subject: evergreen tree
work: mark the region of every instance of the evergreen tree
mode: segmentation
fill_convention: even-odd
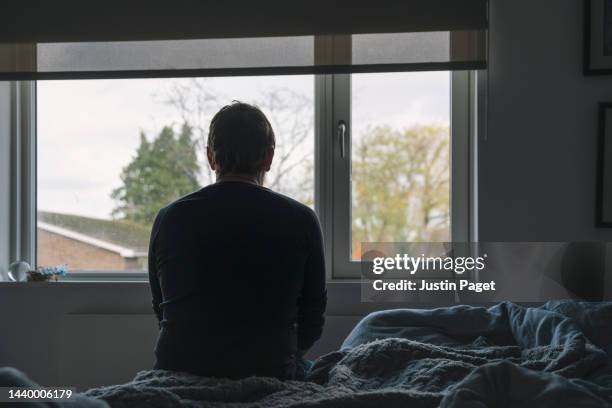
[[[194,191],[200,188],[198,180],[200,169],[197,158],[196,143],[193,139],[191,127],[184,124],[177,136],[171,127],[164,127],[159,134],[153,141],[149,142],[143,132],[140,136],[140,143],[135,156],[129,164],[123,168],[121,175],[122,186],[116,189],[111,193],[111,197],[118,202],[113,212],[114,217],[129,220],[145,225],[150,225],[161,208],[179,197]]]

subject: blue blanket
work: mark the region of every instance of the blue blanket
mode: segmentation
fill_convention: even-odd
[[[462,305],[432,309],[395,309],[372,313],[360,321],[345,340],[341,349],[347,350],[374,340],[393,337],[414,340],[439,345],[462,345],[469,344],[480,339],[496,345],[515,345],[527,348],[561,343],[572,337],[582,334],[595,345],[603,349],[612,346],[612,302],[593,303],[563,300],[549,302],[540,307],[529,308],[506,302],[488,308]]]
[[[353,354],[358,350],[381,342],[402,340],[413,347],[417,344],[427,349],[430,366],[445,367],[433,376],[439,378],[461,371],[443,361],[467,363],[472,366],[470,372],[454,385],[443,389],[444,405],[481,407],[488,406],[513,406],[510,401],[517,401],[517,406],[527,403],[542,406],[609,406],[612,402],[612,303],[595,303],[564,301],[553,301],[536,308],[527,308],[507,302],[488,308],[463,305],[429,310],[401,309],[371,313],[357,325],[344,342],[339,353],[346,355]],[[407,370],[422,375],[425,367],[416,367],[423,362],[413,362]],[[435,355],[429,345],[446,354]]]
[[[540,308],[527,308],[505,302],[490,308],[459,306],[429,310],[392,310],[370,314],[358,324],[339,350],[322,357],[316,361],[306,381],[302,382],[253,377],[242,380],[233,380],[197,377],[186,374],[156,370],[139,373],[132,383],[90,390],[85,395],[105,400],[114,407],[234,406],[247,407],[325,407],[342,408],[367,406],[427,408],[442,407],[480,408],[515,407],[612,407],[612,384],[607,353],[612,343],[612,303],[591,304],[561,301],[548,303]]]
[[[609,360],[612,342],[612,303],[580,303],[560,301],[533,308],[504,303],[489,308],[462,306],[425,310],[402,309],[370,314],[358,324],[339,350],[324,356],[316,361],[306,381],[281,381],[271,378],[255,377],[239,380],[198,377],[184,373],[156,370],[140,372],[131,383],[93,389],[84,393],[90,400],[102,400],[116,408],[165,407],[308,407],[348,408],[361,406],[426,408],[571,407],[612,407],[612,378]]]

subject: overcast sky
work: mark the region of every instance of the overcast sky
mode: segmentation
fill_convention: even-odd
[[[172,81],[188,81],[183,79],[132,79],[128,80],[95,80],[39,81],[37,85],[38,175],[38,209],[108,218],[115,204],[110,197],[111,190],[121,185],[119,177],[122,168],[128,164],[136,149],[141,131],[152,137],[165,125],[177,125],[182,121],[176,109],[164,102]],[[449,74],[445,72],[429,73],[369,74],[355,75],[353,79],[353,130],[357,131],[368,125],[387,124],[396,128],[405,128],[421,124],[449,124]],[[214,78],[209,81],[211,87],[224,97],[219,103],[225,104],[237,99],[247,102],[255,101],[264,90],[272,88],[289,88],[312,98],[314,94],[314,78],[310,76],[283,76],[279,77],[252,77]]]

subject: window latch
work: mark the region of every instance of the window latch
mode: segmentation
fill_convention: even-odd
[[[337,128],[337,134],[339,143],[340,151],[340,157],[343,158],[345,157],[346,129],[347,128],[346,123],[342,120],[341,119],[338,123]]]

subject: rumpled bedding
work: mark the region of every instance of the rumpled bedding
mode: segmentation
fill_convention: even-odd
[[[462,305],[428,310],[400,309],[373,313],[362,320],[347,338],[340,350],[324,356],[316,361],[305,382],[256,377],[239,380],[204,378],[182,373],[157,370],[140,372],[131,383],[89,390],[84,395],[104,400],[114,407],[341,407],[375,406],[382,407],[528,407],[612,407],[612,372],[609,361],[612,344],[612,303],[581,303],[569,301],[559,301],[532,308],[505,302],[489,308]]]

